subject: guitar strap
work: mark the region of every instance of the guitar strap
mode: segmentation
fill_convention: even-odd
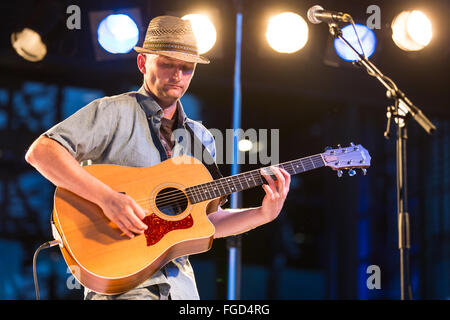
[[[219,179],[223,177],[216,163],[212,157],[208,149],[204,145],[197,137],[194,133],[191,127],[186,123],[185,127],[188,132],[191,139],[191,151],[194,157],[196,152],[192,152],[194,150],[202,150],[200,157],[202,159],[199,159],[202,163],[208,170],[213,178],[215,180]],[[225,195],[221,197],[220,201],[219,206],[223,206],[228,200],[228,196]]]
[[[213,159],[208,149],[204,145],[197,137],[194,133],[191,127],[186,123],[185,127],[189,134],[191,139],[191,152],[195,158],[193,150],[202,150],[201,154],[201,159],[199,159],[208,170],[212,176],[214,180],[219,179],[223,177],[216,163]]]

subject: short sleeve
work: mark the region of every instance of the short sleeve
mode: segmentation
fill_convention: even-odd
[[[105,102],[101,99],[97,99],[79,110],[75,113],[61,122],[57,124],[44,133],[44,135],[58,142],[67,149],[72,156],[79,162],[86,160],[95,160],[99,158],[107,147],[111,139],[115,125],[111,113],[112,108],[108,108]]]

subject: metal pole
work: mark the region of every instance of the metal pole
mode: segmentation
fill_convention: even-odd
[[[239,173],[239,158],[238,141],[239,137],[236,131],[241,128],[241,55],[242,33],[242,15],[239,4],[236,17],[236,44],[235,59],[234,82],[233,116],[233,161],[231,170],[231,174],[235,175]],[[229,257],[228,274],[228,281],[227,298],[230,300],[240,299],[240,284],[241,262],[241,238],[239,235],[231,237],[227,240],[227,244]],[[230,195],[230,208],[239,208],[240,204],[239,193],[234,193]]]
[[[400,261],[400,273],[401,295],[401,300],[412,300],[412,291],[410,279],[410,263],[409,259],[410,241],[410,234],[409,215],[407,209],[407,186],[406,181],[407,177],[406,166],[406,146],[407,132],[406,123],[401,124],[401,120],[398,118],[398,126],[396,146],[397,176],[397,193],[398,227],[399,239]],[[398,117],[398,110],[396,110],[397,115]]]

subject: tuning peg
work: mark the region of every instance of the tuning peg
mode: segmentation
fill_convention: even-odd
[[[352,176],[356,175],[356,171],[354,169],[350,169],[348,172],[349,176]]]
[[[340,149],[341,147],[340,143],[339,145],[338,143],[337,148]]]
[[[367,174],[367,169],[363,168],[361,169],[363,173],[363,175],[365,175]]]
[[[354,151],[355,149],[355,151],[359,149],[356,145],[355,147],[355,145],[352,141],[350,144],[351,148],[352,146]]]
[[[342,178],[343,172],[342,170],[338,170],[337,172],[337,176],[340,178],[341,176]]]

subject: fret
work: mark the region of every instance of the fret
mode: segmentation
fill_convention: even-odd
[[[237,174],[239,175],[236,175],[234,180],[237,180],[239,182],[240,188],[239,190],[236,191],[241,191],[247,189],[245,188],[244,188],[241,182],[241,174]]]
[[[253,187],[251,186],[249,181],[250,179],[248,173],[244,173],[242,176],[244,181],[246,182],[248,188],[249,188]]]
[[[257,186],[258,185],[262,185],[264,182],[262,176],[260,172],[260,170],[254,170],[256,171],[252,171],[252,175],[253,179]]]
[[[252,173],[254,171],[250,171],[244,174],[245,180],[248,186],[248,188],[252,188],[256,186],[257,186],[257,182],[255,181]]]
[[[230,177],[232,178],[228,178],[227,181],[228,182],[232,184],[231,191],[232,189],[233,193],[239,191],[238,189],[237,191],[237,188],[234,182],[235,178],[234,180],[234,177]]]
[[[305,171],[307,171],[311,170],[312,162],[309,157],[308,158],[304,158],[300,160],[302,164],[305,169]]]
[[[199,189],[202,195],[205,199],[205,200],[209,200],[208,199],[210,195],[208,191],[207,184],[209,183],[206,183],[201,185],[200,184]]]
[[[204,200],[201,193],[198,185],[193,187],[193,191],[195,192],[197,199],[198,197],[199,202],[203,201]]]
[[[321,154],[317,155],[313,157],[314,159],[315,164],[316,168],[324,166],[325,164],[321,155],[319,155]]]
[[[211,194],[209,184],[210,184],[209,182],[202,185],[202,191],[206,198],[207,199],[212,198],[212,195]]]
[[[214,184],[213,189],[214,195],[215,197],[219,197],[221,196],[221,192],[218,186],[218,184],[217,180],[215,180],[210,183]],[[217,191],[217,195],[216,193]]]
[[[230,188],[226,183],[226,182],[225,178],[221,178],[223,179],[220,179],[220,184],[225,192],[225,194],[229,194],[232,193]]]
[[[194,187],[191,187],[186,190],[188,194],[188,196],[189,196],[194,200],[192,201],[193,200],[190,201],[194,203],[201,202],[201,200],[195,190],[196,186],[192,186]]]
[[[301,166],[302,167],[302,171],[300,172],[304,172],[307,171],[304,166],[300,158],[298,161],[298,162]],[[297,166],[298,168],[298,165]]]
[[[207,200],[207,196],[204,194],[203,189],[201,185],[197,186],[198,195],[199,195],[202,201]]]
[[[241,175],[241,179],[243,186],[243,190],[244,190],[248,189],[252,187],[251,183],[250,185],[249,176],[247,172]]]
[[[311,163],[312,167],[315,169],[316,168],[312,157],[309,157],[308,159]]]
[[[193,189],[195,196],[196,197],[198,202],[203,201],[203,198],[202,200],[201,196],[196,189],[198,190],[198,187],[197,187]]]
[[[192,188],[190,187],[188,188],[186,188],[186,194],[187,194],[189,199],[191,203],[197,203],[198,201],[198,200],[195,195],[192,191]]]
[[[252,187],[255,187],[260,184],[255,180],[255,177],[252,171],[250,173],[249,171],[248,177],[249,175],[248,180],[248,181],[252,182]]]
[[[301,172],[305,171],[303,166],[299,160],[293,160],[295,161],[291,161],[291,164],[295,174],[297,174]]]
[[[227,193],[227,192],[222,183],[222,181],[218,180],[217,181],[218,190],[220,195],[221,196],[226,195]]]
[[[223,182],[222,180],[224,179],[218,179],[216,183],[219,185],[219,189],[221,187],[223,191],[223,193],[221,190],[221,195],[225,195],[229,193],[226,191],[224,185],[223,187]]]
[[[229,195],[230,194],[236,191],[235,188],[236,187],[231,186],[232,180],[231,182],[231,178],[227,177],[229,178],[225,178],[224,182],[226,187],[227,187],[229,191]]]
[[[204,184],[202,190],[206,200],[214,198],[211,194],[210,192],[210,188],[208,186],[209,183],[205,183],[207,184]],[[208,196],[209,193],[209,198]]]
[[[290,161],[289,164],[291,165],[292,171],[293,173],[291,174],[297,174],[298,173],[294,167],[293,161]]]
[[[261,175],[259,171],[258,172],[254,171],[252,173],[251,171],[251,176],[253,181],[256,187],[257,186],[262,184],[261,178]]]
[[[291,169],[288,165],[292,164],[289,162],[285,163],[283,163],[278,166],[285,170],[290,174],[296,173],[294,172],[296,171],[292,170]]]

